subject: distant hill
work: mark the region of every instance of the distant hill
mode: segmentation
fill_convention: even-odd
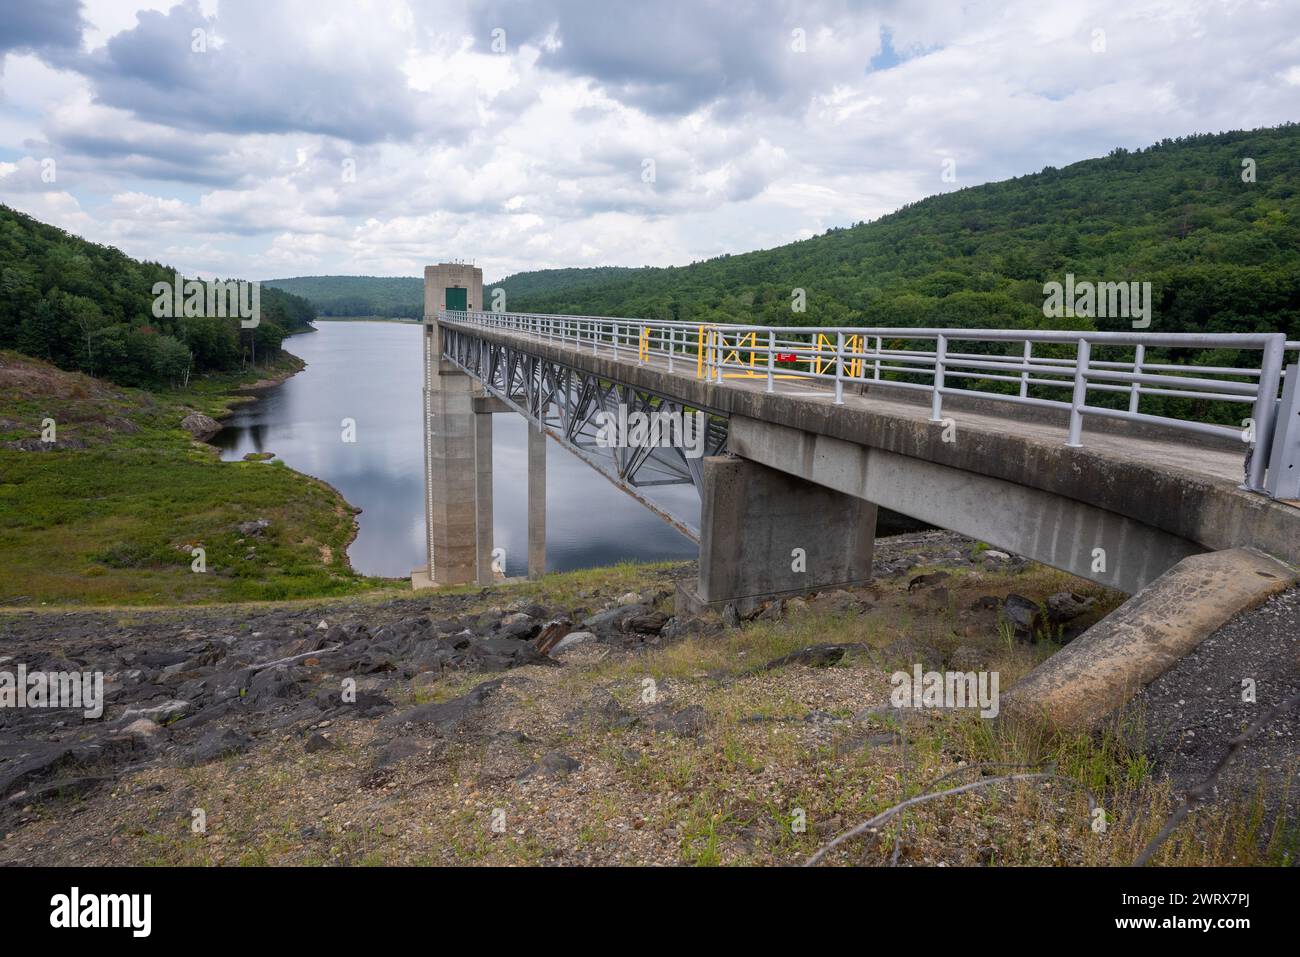
[[[423,279],[417,277],[327,276],[312,276],[269,280],[265,284],[302,297],[310,302],[321,316],[366,316],[390,318],[420,318],[423,313]],[[494,282],[485,282],[485,295],[490,297],[492,289],[505,289],[507,309],[524,310],[534,297],[570,291],[587,284],[618,278],[636,271],[625,267],[595,267],[539,270],[519,273]]]
[[[255,329],[243,330],[234,318],[154,317],[152,289],[157,282],[173,283],[174,270],[159,263],[137,261],[113,247],[93,243],[0,204],[0,348],[7,347],[70,369],[108,378],[123,385],[156,388],[184,384],[196,372],[234,369],[255,358],[275,356],[286,334],[309,329],[317,314],[306,300],[275,289],[260,289],[261,322]]]
[[[372,316],[396,318],[420,318],[423,310],[423,278],[355,276],[309,276],[263,281],[265,285],[299,296],[309,301],[321,316]]]

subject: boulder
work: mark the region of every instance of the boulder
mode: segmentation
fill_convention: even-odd
[[[184,417],[181,422],[181,427],[197,439],[204,440],[214,435],[222,429],[221,423],[206,414],[193,412]]]
[[[632,615],[622,621],[622,630],[626,633],[636,633],[654,635],[658,635],[668,620],[668,616],[660,612],[648,612],[648,613]]]
[[[557,653],[567,648],[580,644],[595,641],[597,636],[589,631],[576,631],[570,633],[558,641],[550,650],[551,655]]]
[[[269,520],[260,518],[240,523],[237,526],[240,535],[246,538],[259,536],[272,525]]]
[[[1001,610],[1001,617],[1013,624],[1017,638],[1034,642],[1041,623],[1041,610],[1037,602],[1013,593],[1006,597]]]

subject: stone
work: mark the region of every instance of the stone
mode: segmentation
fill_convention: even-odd
[[[575,645],[591,642],[596,640],[596,635],[589,631],[576,631],[570,633],[560,640],[551,650],[551,654],[557,653]]]
[[[909,592],[917,590],[921,588],[936,584],[949,578],[951,576],[946,572],[941,571],[933,573],[920,575],[913,578],[909,581],[908,588]]]
[[[573,772],[581,768],[581,764],[575,759],[556,750],[548,753],[520,774],[517,780],[521,781],[538,776],[546,778],[566,777]]]
[[[498,636],[502,637],[529,640],[538,634],[542,626],[538,621],[522,611],[508,615],[501,620],[497,630]]]
[[[643,614],[649,611],[648,606],[638,602],[618,605],[612,608],[605,609],[587,617],[581,623],[581,628],[601,635],[620,630],[624,620],[635,615]]]
[[[251,746],[252,738],[244,732],[228,727],[217,727],[206,732],[190,750],[187,756],[187,764],[196,765],[243,752]]]
[[[1046,601],[1047,617],[1049,622],[1054,625],[1066,623],[1075,619],[1090,610],[1096,603],[1095,598],[1082,596],[1066,591],[1053,594]]]
[[[272,525],[269,520],[257,519],[240,523],[237,527],[240,534],[245,537],[252,537],[259,536]]]
[[[415,757],[424,757],[430,755],[434,749],[433,741],[407,736],[402,736],[386,743],[382,749],[376,761],[377,768],[387,768],[404,760]]]
[[[655,635],[660,634],[669,617],[661,612],[649,612],[644,614],[633,615],[625,619],[622,624],[623,631],[629,633],[637,633]]]
[[[181,422],[181,427],[198,439],[203,440],[211,437],[222,429],[221,423],[206,414],[193,412],[184,417]]]
[[[811,667],[826,667],[834,665],[841,661],[848,649],[847,645],[837,644],[821,644],[803,648],[791,653],[769,661],[765,666],[765,671],[793,664],[799,664]]]
[[[1022,596],[1012,593],[1006,597],[1001,610],[1002,618],[1013,624],[1017,636],[1025,640],[1035,640],[1041,617],[1041,610],[1036,602]]]
[[[329,739],[319,732],[314,732],[305,744],[305,751],[308,753],[316,753],[335,748],[334,743]]]
[[[735,602],[727,602],[723,610],[721,618],[724,627],[730,629],[738,628],[740,624],[740,619]]]
[[[463,696],[445,702],[429,703],[389,714],[380,721],[380,728],[401,727],[405,725],[429,725],[439,734],[450,735],[459,730],[482,710],[488,697],[500,688],[501,678],[482,683]]]
[[[195,708],[191,702],[182,700],[170,700],[161,704],[147,707],[128,707],[120,719],[124,724],[129,724],[140,719],[147,719],[159,724],[163,724],[189,714]]]
[[[130,723],[123,729],[125,733],[149,737],[156,735],[161,729],[160,725],[151,719],[142,717]]]
[[[987,559],[992,559],[999,562],[1010,561],[1011,555],[1005,552],[998,550],[988,549],[983,552],[983,557]]]
[[[700,705],[692,705],[672,715],[663,717],[655,721],[653,725],[653,730],[661,732],[669,732],[684,736],[697,736],[707,723],[707,714]]]

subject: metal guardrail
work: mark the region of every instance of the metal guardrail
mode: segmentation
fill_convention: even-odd
[[[932,421],[941,421],[944,396],[966,396],[1017,405],[1052,408],[1069,412],[1067,446],[1081,447],[1085,416],[1134,421],[1240,440],[1247,444],[1244,488],[1277,496],[1282,468],[1268,469],[1287,352],[1300,351],[1300,342],[1286,340],[1284,334],[1158,334],[1139,332],[1049,331],[931,328],[782,327],[673,322],[607,317],[491,312],[441,312],[438,319],[449,324],[498,328],[645,364],[658,357],[674,372],[684,361],[697,378],[719,383],[729,379],[761,379],[770,393],[784,380],[816,381],[831,385],[835,404],[844,404],[844,386],[862,384],[930,393]],[[1236,403],[1252,407],[1239,427],[1140,411],[1144,396]],[[1242,367],[1147,360],[1147,349],[1231,350],[1260,353],[1259,365]],[[1089,404],[1088,393],[1122,393],[1128,396],[1127,409]],[[1005,344],[1010,351],[968,351],[975,344]],[[1010,383],[1010,392],[993,392],[979,383]],[[1300,409],[1287,409],[1287,427],[1300,415]],[[1288,390],[1294,404],[1300,404],[1300,386]],[[1069,395],[1060,399],[1043,396],[1056,388]]]

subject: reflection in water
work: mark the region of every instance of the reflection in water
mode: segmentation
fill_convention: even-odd
[[[422,353],[418,323],[321,321],[318,331],[286,339],[286,347],[308,363],[307,369],[237,411],[213,440],[226,460],[238,460],[250,452],[271,452],[291,467],[329,482],[360,509],[358,537],[348,551],[353,567],[366,574],[402,577],[424,562],[421,399]],[[601,566],[621,561],[695,558],[697,547],[677,531],[553,441],[547,444],[547,563],[552,571]],[[494,535],[497,546],[505,548],[507,575],[526,575],[526,422],[520,415],[505,413],[494,417]],[[690,487],[655,488],[654,501],[675,515],[698,521],[699,499]],[[344,442],[344,419],[355,420],[355,443]]]

